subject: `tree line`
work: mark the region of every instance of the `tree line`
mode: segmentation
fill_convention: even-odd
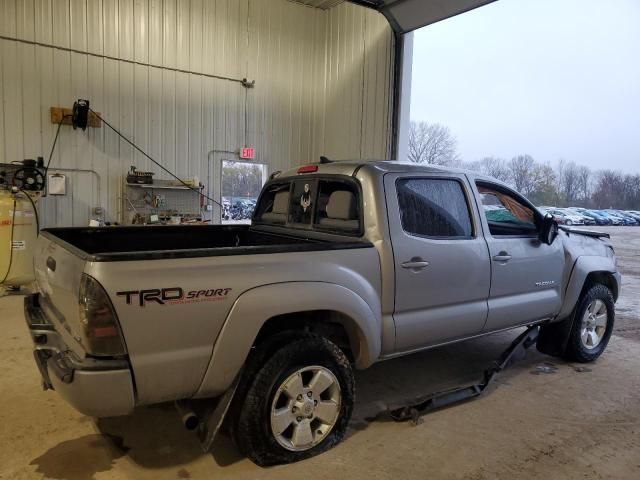
[[[448,127],[437,123],[417,122],[412,121],[409,135],[408,158],[411,162],[459,167],[469,169],[505,182],[527,197],[536,205],[567,206],[578,206],[601,209],[610,208],[629,210],[640,210],[640,174],[628,174],[608,169],[593,171],[588,167],[576,163],[572,161],[560,160],[554,164],[536,161],[530,154],[520,154],[508,159],[489,156],[475,161],[463,161],[457,151],[457,140]]]

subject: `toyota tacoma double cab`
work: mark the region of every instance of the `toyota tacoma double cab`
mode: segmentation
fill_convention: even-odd
[[[41,234],[35,259],[38,292],[25,300],[26,319],[33,339],[35,359],[46,388],[53,389],[81,413],[96,417],[128,415],[138,406],[174,401],[182,406],[228,398],[228,405],[218,417],[242,452],[261,466],[296,461],[325,451],[344,437],[355,402],[354,369],[365,369],[376,362],[504,330],[539,325],[538,350],[579,362],[590,362],[601,356],[611,336],[620,282],[614,253],[606,234],[558,227],[551,216],[542,214],[528,200],[503,183],[466,171],[392,162],[321,162],[272,175],[260,194],[251,225],[151,226],[46,229]]]

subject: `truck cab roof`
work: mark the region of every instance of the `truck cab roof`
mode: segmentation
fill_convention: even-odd
[[[475,172],[468,170],[451,167],[442,166],[427,164],[420,164],[390,160],[341,160],[324,163],[312,163],[284,171],[279,173],[275,178],[280,178],[297,175],[303,173],[334,174],[351,176],[361,169],[365,169],[382,173],[422,173],[426,174],[435,173],[461,173],[470,174],[476,177],[482,177]],[[306,167],[317,167],[317,170],[311,170]]]

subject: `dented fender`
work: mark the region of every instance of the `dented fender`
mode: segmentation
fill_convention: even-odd
[[[621,277],[616,268],[614,257],[596,256],[579,256],[575,262],[565,290],[565,296],[561,310],[556,318],[563,319],[569,316],[572,312],[579,299],[583,288],[589,274],[600,272],[610,275],[615,283],[617,293],[620,289]]]

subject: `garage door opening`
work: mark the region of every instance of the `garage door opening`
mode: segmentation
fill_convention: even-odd
[[[222,165],[221,187],[222,195],[222,224],[250,223],[256,204],[258,195],[267,179],[267,164],[262,164],[223,160]]]

